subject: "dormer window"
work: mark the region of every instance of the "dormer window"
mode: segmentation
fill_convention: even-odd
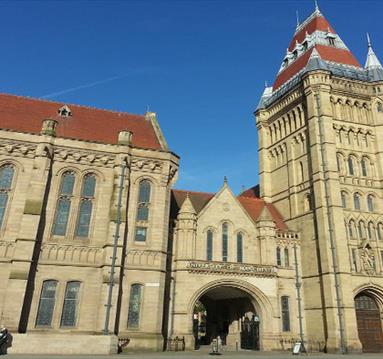
[[[306,41],[302,43],[302,47],[303,51],[306,51],[308,47],[308,45],[307,41]]]
[[[335,46],[335,40],[336,36],[333,34],[329,32],[328,32],[326,37],[329,45],[331,46]]]
[[[293,59],[295,60],[298,56],[298,51],[296,50],[294,51],[293,52]]]
[[[286,59],[288,58],[284,59],[282,64],[282,68],[285,68],[288,64],[288,59]]]
[[[58,112],[59,116],[65,117],[69,117],[72,116],[72,113],[70,108],[66,105],[62,106],[62,107],[58,109]]]

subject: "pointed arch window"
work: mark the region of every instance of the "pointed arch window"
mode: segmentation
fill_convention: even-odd
[[[341,194],[341,198],[342,206],[343,208],[347,208],[347,196],[346,192],[342,191]]]
[[[361,163],[361,170],[362,176],[366,177],[368,176],[367,165],[367,160],[366,158],[362,158]]]
[[[289,303],[289,297],[287,296],[282,296],[281,299],[281,303],[282,331],[286,332],[289,331],[290,331],[290,322]]]
[[[128,315],[128,328],[137,328],[139,327],[140,319],[141,305],[142,297],[143,285],[139,284],[132,284],[130,290],[129,306]]]
[[[228,260],[228,222],[227,224],[226,222],[222,224],[222,261],[227,262]]]
[[[80,287],[80,281],[72,281],[67,283],[66,288],[63,306],[60,325],[62,327],[73,327],[76,325],[78,308],[78,303]]]
[[[281,251],[280,247],[277,247],[276,250],[276,256],[277,266],[281,266],[282,265],[281,258]]]
[[[53,232],[52,230],[53,235],[62,236],[66,236],[67,227],[73,195],[73,191],[75,182],[75,174],[71,171],[67,171],[62,175],[60,190],[58,200],[57,199],[56,211],[54,219]]]
[[[372,195],[368,195],[367,198],[367,204],[368,210],[369,212],[373,212],[374,210],[374,197]]]
[[[351,156],[349,157],[348,158],[348,165],[349,173],[350,175],[354,175],[354,169],[353,160]]]
[[[290,266],[289,255],[289,250],[288,248],[284,248],[284,263],[285,267],[289,267]]]
[[[148,180],[142,180],[139,185],[138,201],[137,206],[137,214],[136,219],[137,221],[137,225],[135,233],[135,241],[141,242],[145,242],[147,238],[147,231],[150,212],[151,190],[151,182]]]
[[[207,260],[210,261],[213,259],[213,234],[212,230],[208,230],[207,233]]]
[[[237,262],[242,263],[243,261],[243,235],[240,231],[237,235]]]
[[[354,201],[354,209],[356,210],[360,210],[360,197],[358,193],[355,193],[353,197]]]
[[[38,310],[36,321],[36,326],[51,326],[54,309],[55,305],[56,297],[57,280],[47,280],[43,282],[39,303]]]
[[[95,195],[96,177],[93,173],[85,175],[83,182],[80,200],[79,211],[76,228],[76,236],[85,238],[89,236],[89,229],[92,212]]]
[[[5,214],[9,200],[10,193],[12,189],[12,185],[14,176],[14,166],[9,164],[6,164],[0,167],[0,228],[1,228],[4,220]]]
[[[340,158],[338,154],[336,157],[337,163],[337,168],[338,172],[341,172]]]

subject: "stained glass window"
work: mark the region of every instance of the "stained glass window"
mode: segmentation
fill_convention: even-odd
[[[67,283],[62,313],[60,327],[72,327],[76,325],[78,301],[80,286],[80,282],[76,281],[72,281]]]
[[[242,233],[238,233],[237,236],[237,262],[241,263],[243,260],[243,237]]]
[[[212,260],[213,256],[213,232],[210,230],[208,230],[207,233],[207,260]]]
[[[366,295],[359,295],[359,296],[355,298],[355,307],[356,309],[365,310],[378,310],[378,307],[375,301],[370,297]]]
[[[131,328],[137,328],[139,327],[140,315],[141,304],[142,290],[143,286],[140,284],[134,284],[131,286],[129,303],[128,320],[128,327]]]
[[[96,178],[94,174],[87,174],[84,178],[83,183],[80,201],[79,212],[77,221],[76,232],[76,236],[81,237],[89,237],[89,229],[92,212],[95,190],[96,182]]]
[[[148,180],[144,180],[140,182],[139,191],[139,197],[138,201],[142,203],[142,202],[149,203],[150,201],[151,185],[149,181]]]
[[[36,321],[36,326],[49,326],[51,325],[53,313],[55,305],[56,293],[57,281],[53,280],[48,280],[43,282],[40,298],[37,316]]]
[[[65,172],[62,177],[59,197],[57,203],[55,216],[52,234],[54,235],[65,236],[66,233],[71,204],[71,199],[73,194],[73,190],[75,181],[75,177],[73,172]]]
[[[0,168],[0,226],[2,225],[5,213],[7,206],[9,194],[12,185],[14,173],[14,167],[11,165],[5,165],[1,167]]]
[[[223,223],[222,228],[222,261],[226,262],[228,259],[228,225],[227,223]]]
[[[282,296],[281,299],[282,325],[282,329],[285,333],[285,331],[290,331],[290,324],[289,305],[289,297],[287,296]]]
[[[140,242],[146,241],[147,231],[146,223],[149,219],[150,195],[151,197],[151,183],[147,180],[142,180],[139,185],[139,190],[137,206],[137,212],[136,219],[141,222],[139,227],[136,228],[135,240]]]

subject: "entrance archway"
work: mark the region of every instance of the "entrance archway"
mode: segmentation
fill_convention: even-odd
[[[364,352],[383,352],[383,340],[382,321],[379,307],[375,299],[370,295],[368,293],[362,292],[355,297],[355,306],[357,323],[359,339],[361,342]]]
[[[254,298],[249,294],[241,289],[229,286],[219,286],[211,289],[202,294],[195,303],[193,314],[193,332],[197,349],[201,345],[209,345],[214,338],[221,337],[222,344],[232,349],[241,349],[259,350],[259,328],[260,320],[254,304]]]

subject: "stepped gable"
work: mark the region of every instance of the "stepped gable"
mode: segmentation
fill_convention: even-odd
[[[322,60],[331,64],[336,64],[350,66],[361,69],[362,67],[320,11],[317,7],[314,12],[300,25],[297,28],[288,48],[280,69],[273,85],[273,91],[278,89],[304,70],[308,64],[312,53],[316,50],[315,53]]]
[[[277,229],[282,230],[287,230],[288,228],[284,222],[283,218],[279,212],[274,206],[274,205],[270,203],[266,203],[263,199],[259,198],[254,195],[254,187],[250,189],[241,193],[237,198],[243,207],[254,221],[257,221],[264,207],[266,206],[272,218],[275,223]]]
[[[119,131],[124,130],[128,130],[132,132],[132,145],[135,147],[159,150],[163,149],[157,136],[152,122],[143,115],[135,115],[122,112],[117,112],[70,104],[65,105],[71,110],[71,116],[59,116],[58,110],[66,104],[62,103],[6,94],[0,94],[0,129],[10,130],[20,132],[36,134],[40,133],[43,119],[52,118],[58,121],[57,130],[57,137],[74,139],[109,144],[117,144]]]

